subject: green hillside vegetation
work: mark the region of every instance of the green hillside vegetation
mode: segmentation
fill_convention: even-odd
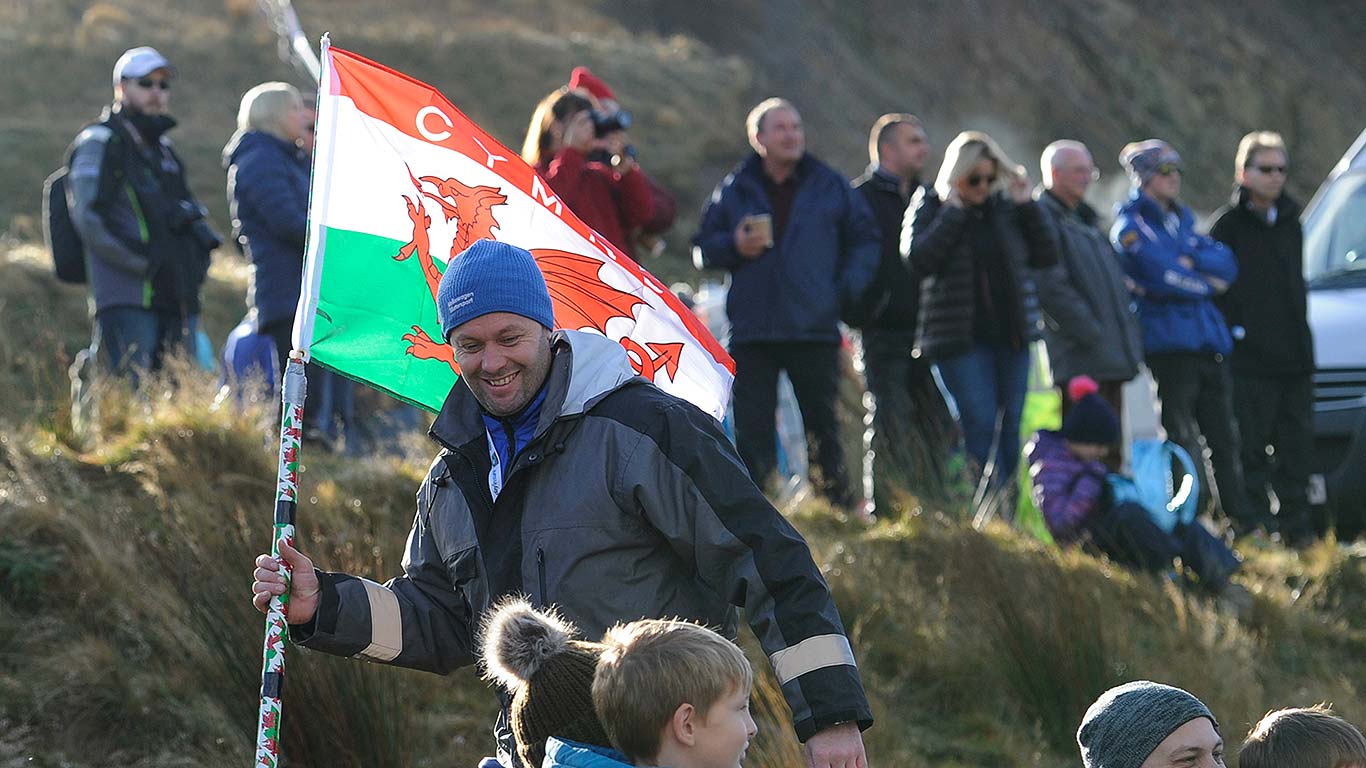
[[[269,546],[276,448],[269,436],[273,402],[212,407],[213,378],[182,363],[137,396],[109,385],[102,401],[96,438],[82,443],[70,432],[64,367],[86,334],[81,290],[54,283],[41,248],[9,246],[0,257],[0,323],[28,331],[0,338],[0,583],[0,766],[226,766],[242,764],[253,749],[263,622],[248,600],[250,561]],[[794,512],[836,594],[880,722],[867,736],[875,766],[1073,765],[1072,734],[1087,704],[1106,686],[1146,676],[1189,687],[1214,707],[1232,744],[1267,708],[1328,700],[1358,723],[1366,713],[1366,550],[1327,543],[1299,555],[1277,548],[1249,549],[1242,581],[1254,594],[1253,607],[1241,618],[1162,579],[1138,576],[1078,553],[1058,553],[1001,525],[973,531],[962,509],[927,509],[902,524],[859,525],[815,504]],[[488,751],[495,700],[470,669],[443,678],[296,651],[289,656],[283,743],[292,766],[469,766]],[[433,448],[414,432],[397,451],[346,459],[304,450],[298,540],[323,566],[386,578],[396,572],[417,486]],[[765,768],[800,765],[772,682],[766,677],[757,698],[763,735],[748,764]],[[241,273],[219,267],[211,278],[208,296],[219,299],[243,290]],[[768,670],[761,652],[747,643],[757,669]],[[210,331],[221,332],[231,317],[209,318]]]

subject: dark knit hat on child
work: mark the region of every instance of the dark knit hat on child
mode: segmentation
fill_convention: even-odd
[[[514,599],[495,608],[485,628],[483,642],[483,660],[486,677],[500,682],[513,696],[510,711],[511,726],[516,738],[518,755],[526,768],[538,768],[543,762],[547,738],[554,737],[602,747],[610,746],[611,742],[597,717],[592,700],[592,683],[598,659],[604,649],[601,644],[572,639],[576,633],[575,626],[554,613],[536,610],[526,600]]]
[[[481,238],[450,261],[438,285],[437,308],[443,340],[449,340],[450,331],[464,323],[490,313],[505,312],[516,314],[536,321],[548,329],[554,329],[553,306],[544,277],[530,252],[509,244]]]
[[[1182,725],[1201,717],[1208,718],[1217,730],[1217,720],[1206,706],[1191,694],[1178,688],[1148,681],[1135,681],[1107,690],[1089,708],[1077,733],[1077,740],[1085,768],[1139,768],[1159,745]]]
[[[1079,376],[1070,380],[1067,387],[1069,399],[1073,404],[1071,410],[1063,420],[1061,434],[1067,440],[1077,443],[1108,445],[1116,442],[1120,435],[1120,421],[1113,408],[1098,394],[1099,385],[1088,376]]]

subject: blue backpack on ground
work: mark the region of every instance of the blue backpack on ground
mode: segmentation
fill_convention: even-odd
[[[1197,470],[1191,457],[1184,449],[1171,441],[1149,440],[1138,440],[1133,443],[1131,457],[1131,476],[1112,474],[1106,477],[1115,504],[1130,502],[1136,503],[1146,509],[1156,524],[1167,533],[1173,532],[1179,524],[1190,525],[1198,514],[1199,482]]]

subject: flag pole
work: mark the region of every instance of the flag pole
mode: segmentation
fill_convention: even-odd
[[[270,600],[266,617],[255,764],[257,768],[277,768],[279,761],[285,650],[288,637],[288,610],[293,569],[280,555],[281,542],[294,546],[299,459],[303,430],[303,412],[307,392],[305,370],[312,339],[312,321],[318,298],[318,276],[321,271],[321,239],[317,222],[323,221],[321,215],[313,209],[316,184],[310,191],[309,233],[305,266],[305,281],[296,312],[292,350],[289,355],[281,387],[282,402],[272,545],[272,555],[281,563],[280,572],[286,583],[286,591]],[[322,98],[330,79],[330,40],[325,34],[321,42],[322,61],[319,86],[319,123],[324,121],[322,109],[326,104],[329,120],[332,112],[330,100]],[[331,162],[330,133],[325,147],[315,147],[313,181],[317,181],[319,162]]]

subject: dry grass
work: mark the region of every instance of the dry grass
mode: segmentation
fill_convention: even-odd
[[[137,395],[113,386],[104,395],[96,437],[82,445],[66,426],[65,360],[85,339],[80,294],[54,285],[40,259],[12,252],[0,261],[0,320],[6,327],[40,318],[30,339],[0,338],[0,379],[9,394],[0,404],[0,766],[18,753],[77,768],[104,764],[227,766],[246,760],[254,733],[262,622],[247,602],[248,562],[269,544],[274,471],[273,404],[211,407],[216,381],[180,363]],[[1073,765],[1072,732],[1086,706],[1105,686],[1144,676],[1183,685],[1211,703],[1232,743],[1267,708],[1329,700],[1358,723],[1366,716],[1366,548],[1325,544],[1299,555],[1279,548],[1250,550],[1241,580],[1256,596],[1252,612],[1241,619],[1164,581],[1130,573],[1078,553],[1057,553],[1000,525],[974,532],[955,508],[921,512],[899,522],[864,527],[812,502],[794,513],[836,595],[879,720],[867,740],[875,765]],[[289,657],[283,741],[294,765],[389,766],[470,765],[489,750],[495,700],[468,669],[445,678],[296,652]],[[419,453],[342,459],[310,454],[305,446],[300,539],[324,566],[383,577],[394,573],[412,513],[412,492],[426,463]],[[766,674],[755,697],[763,732],[749,763],[767,768],[801,765],[780,696]],[[239,291],[231,273],[218,273],[211,291]],[[748,640],[757,669],[768,666]]]

